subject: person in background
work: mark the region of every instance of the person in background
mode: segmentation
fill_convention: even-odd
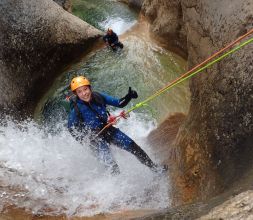
[[[78,141],[82,141],[84,136],[86,136],[89,131],[94,134],[91,143],[91,147],[97,158],[104,163],[105,167],[109,169],[112,174],[119,174],[120,172],[119,167],[114,159],[110,149],[110,144],[113,144],[120,148],[129,152],[135,156],[141,163],[148,167],[153,171],[162,173],[167,171],[167,166],[160,166],[154,163],[142,148],[137,145],[134,141],[119,129],[113,126],[111,126],[104,130],[101,134],[97,135],[96,134],[103,129],[108,122],[108,116],[107,105],[109,105],[121,108],[125,107],[132,99],[136,99],[138,96],[137,92],[133,90],[129,87],[128,93],[122,98],[113,97],[106,94],[93,91],[89,80],[83,76],[79,76],[72,79],[71,84],[71,90],[75,95],[77,99],[72,99],[72,109],[70,112],[68,122],[68,128],[71,133]],[[124,111],[120,114],[125,118],[126,116]],[[78,136],[76,131],[78,131]]]
[[[107,46],[109,46],[115,51],[116,51],[118,46],[119,47],[122,49],[123,48],[123,44],[119,41],[118,35],[114,32],[113,31],[110,27],[109,29],[108,27],[107,32],[105,36],[103,36],[103,39]]]

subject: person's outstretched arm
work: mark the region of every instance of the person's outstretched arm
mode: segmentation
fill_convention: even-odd
[[[116,98],[108,95],[104,93],[101,93],[101,95],[102,95],[104,99],[106,104],[113,106],[122,108],[126,106],[131,100],[132,98],[134,99],[138,98],[138,95],[136,91],[131,89],[131,87],[129,87],[128,93],[122,98]]]

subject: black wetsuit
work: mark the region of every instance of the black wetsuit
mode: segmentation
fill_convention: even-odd
[[[123,48],[123,44],[120,42],[116,33],[112,32],[111,34],[106,34],[103,38],[104,42],[106,42],[110,45],[108,46],[111,46],[113,50],[116,50],[117,47]]]

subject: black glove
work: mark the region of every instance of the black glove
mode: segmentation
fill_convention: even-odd
[[[123,108],[124,107],[129,103],[132,98],[134,99],[138,98],[138,96],[137,92],[131,89],[131,87],[129,87],[128,94],[124,97],[120,99],[120,102],[119,107]]]
[[[138,95],[136,91],[131,89],[131,87],[129,87],[128,94],[131,98],[135,99],[138,98]]]

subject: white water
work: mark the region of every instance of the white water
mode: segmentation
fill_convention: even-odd
[[[112,28],[116,34],[117,33],[119,35],[123,34],[125,31],[129,29],[137,23],[137,21],[131,21],[127,22],[123,19],[119,17],[111,18],[111,17],[100,23],[99,22],[99,26],[100,26],[106,30],[109,28]]]
[[[138,160],[128,152],[112,147],[114,155],[120,167],[121,175],[114,177],[107,173],[103,166],[91,155],[88,145],[88,140],[83,145],[75,141],[66,129],[64,124],[57,124],[59,133],[53,135],[48,133],[46,128],[38,125],[33,120],[20,123],[16,123],[9,119],[5,123],[0,126],[0,196],[1,200],[0,204],[0,208],[3,208],[4,204],[8,202],[19,207],[23,207],[37,214],[59,214],[64,213],[68,215],[88,216],[106,212],[112,213],[125,209],[131,210],[140,209],[159,209],[168,207],[170,202],[168,195],[168,179],[154,174],[147,168],[138,162]],[[144,139],[152,128],[155,126],[154,122],[146,122],[145,115],[141,115],[131,114],[131,117],[126,121],[121,121],[118,126],[137,142],[152,158],[152,152],[151,147],[146,144]]]

